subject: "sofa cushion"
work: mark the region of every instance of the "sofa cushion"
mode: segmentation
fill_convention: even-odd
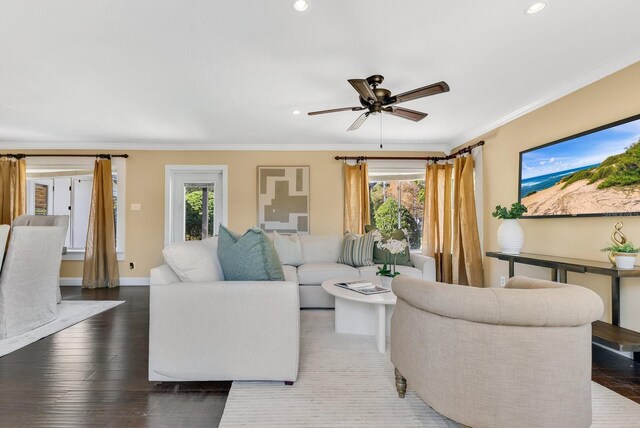
[[[373,259],[374,235],[371,233],[367,233],[363,235],[357,235],[350,232],[346,232],[343,239],[342,250],[338,262],[356,267],[361,266],[370,266],[374,265]]]
[[[342,245],[342,236],[338,235],[311,235],[303,234],[299,236],[303,250],[304,262],[307,263],[336,263],[339,257]]]
[[[217,238],[213,237],[202,241],[189,241],[172,243],[162,251],[166,263],[175,273],[182,282],[200,282],[217,281],[225,279],[217,255]]]
[[[285,279],[281,263],[274,245],[268,238],[264,231],[258,228],[250,228],[243,236],[231,231],[224,226],[220,224],[217,254],[226,281],[264,280],[281,281]]]
[[[373,260],[376,264],[393,263],[394,261],[394,255],[390,254],[388,250],[379,248],[376,243],[373,253]],[[410,250],[408,246],[402,253],[397,254],[395,262],[396,266],[399,265],[414,266],[410,260]],[[381,233],[385,239],[407,240],[408,242],[408,238],[402,230],[395,230],[390,233]],[[371,225],[365,225],[365,232],[370,232],[378,229]]]
[[[376,273],[383,264],[378,264],[374,266],[365,266],[357,268],[360,273],[360,277],[364,279],[370,279],[376,277]],[[398,265],[396,267],[396,271],[403,275],[418,278],[422,278],[422,271],[416,268],[408,266]]]
[[[302,248],[298,234],[294,234],[289,236],[281,235],[274,231],[273,236],[273,241],[279,257],[283,265],[299,266],[304,263]]]
[[[285,281],[289,281],[293,282],[298,283],[297,269],[295,266],[287,265],[282,265]]]
[[[299,267],[297,272],[300,285],[301,284],[320,284],[325,280],[334,278],[339,279],[355,279],[359,278],[359,273],[357,269],[347,265],[336,263],[305,263]]]

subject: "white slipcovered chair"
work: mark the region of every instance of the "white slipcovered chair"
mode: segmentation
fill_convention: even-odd
[[[19,335],[49,322],[57,317],[57,295],[59,291],[58,282],[62,253],[68,226],[68,216],[22,216],[15,219],[12,229],[5,260],[0,275],[0,339]],[[32,219],[22,217],[43,217],[40,219]]]
[[[4,258],[5,248],[6,250],[6,244],[8,237],[9,232],[10,230],[10,226],[8,225],[0,225],[0,269],[1,269]]]
[[[69,216],[65,215],[21,215],[14,219],[13,226],[50,226],[63,227],[65,230],[65,240],[69,224]],[[61,303],[61,294],[59,285],[56,290],[57,296],[57,303]],[[66,250],[63,246],[63,255]]]

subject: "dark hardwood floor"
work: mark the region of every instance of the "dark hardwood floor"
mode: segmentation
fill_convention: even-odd
[[[223,411],[231,382],[164,383],[159,385],[147,381],[148,326],[149,287],[122,287],[118,289],[83,290],[78,287],[63,287],[63,299],[108,300],[125,300],[126,303],[0,358],[0,427],[76,426],[125,427],[151,426],[164,427],[200,427],[217,426]],[[640,364],[595,346],[593,352],[593,380],[640,404]]]
[[[116,289],[82,290],[78,287],[62,287],[63,299],[108,300],[125,300],[125,303],[12,353],[0,358],[0,427],[6,427],[71,426],[130,427],[147,426],[170,427],[217,427],[223,411],[231,382],[164,383],[157,385],[147,380],[149,287],[123,287]]]
[[[635,361],[621,356],[596,345],[592,345],[592,380],[640,404],[640,362]]]

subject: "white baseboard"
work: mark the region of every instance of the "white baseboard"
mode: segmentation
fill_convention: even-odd
[[[149,286],[150,282],[150,277],[120,277],[120,286]],[[82,277],[60,277],[60,286],[82,286]]]

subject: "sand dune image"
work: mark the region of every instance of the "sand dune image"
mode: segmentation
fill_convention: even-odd
[[[602,179],[588,185],[588,180],[578,180],[562,189],[564,183],[559,183],[551,187],[527,196],[522,199],[522,203],[528,208],[527,216],[562,215],[609,213],[621,213],[640,212],[640,185],[610,187],[603,189],[597,189]]]

